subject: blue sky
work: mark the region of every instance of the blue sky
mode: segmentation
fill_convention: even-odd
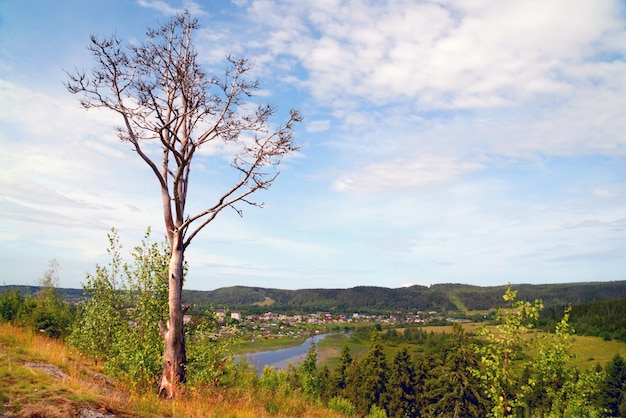
[[[146,29],[187,8],[202,22],[195,42],[202,63],[212,72],[221,75],[227,53],[252,59],[261,88],[258,99],[278,107],[278,124],[292,107],[300,110],[306,120],[297,127],[297,138],[305,147],[286,162],[274,187],[256,197],[267,205],[262,209],[245,206],[243,219],[233,211],[223,212],[192,244],[187,253],[190,269],[186,288],[204,290],[234,285],[282,288],[345,288],[360,285],[399,287],[412,284],[459,283],[486,285],[625,280],[626,264],[626,5],[620,0],[528,0],[354,1],[246,0],[220,1],[136,0],[9,0],[0,2],[0,282],[36,285],[52,257],[62,264],[60,286],[76,288],[96,263],[106,263],[107,231],[117,227],[126,250],[138,244],[147,226],[152,226],[154,239],[164,236],[158,186],[145,165],[114,135],[115,115],[97,111],[84,112],[64,87],[65,71],[92,66],[86,48],[90,34],[117,36],[134,43],[142,40]],[[221,169],[222,156],[205,157],[193,171],[190,198],[196,210],[227,185],[232,174]]]

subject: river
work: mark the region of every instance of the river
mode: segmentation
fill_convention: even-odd
[[[330,334],[320,334],[309,338],[303,343],[295,347],[250,353],[245,355],[246,360],[254,366],[258,373],[261,373],[263,369],[266,365],[277,369],[285,369],[291,364],[295,364],[304,360],[311,346],[311,343],[317,343]]]

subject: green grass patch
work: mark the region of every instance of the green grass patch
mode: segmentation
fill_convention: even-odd
[[[577,356],[571,360],[571,364],[582,368],[593,367],[598,363],[604,367],[616,354],[620,354],[622,357],[626,357],[626,343],[618,341],[606,341],[600,337],[584,336],[574,336],[574,343],[571,351]]]

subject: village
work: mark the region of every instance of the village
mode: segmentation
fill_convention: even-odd
[[[422,312],[418,311],[414,313],[390,315],[377,315],[354,313],[349,315],[341,314],[334,315],[329,312],[318,312],[314,313],[289,315],[281,313],[271,312],[243,316],[239,310],[216,309],[214,314],[220,326],[220,334],[230,334],[235,333],[252,341],[261,338],[281,338],[288,337],[297,338],[327,332],[335,332],[369,324],[382,326],[386,325],[409,324],[444,324],[452,322],[463,322],[470,321],[465,319],[447,318],[435,311]],[[191,320],[191,316],[186,316],[186,322]]]

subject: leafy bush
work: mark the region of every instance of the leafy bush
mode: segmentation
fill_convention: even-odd
[[[0,295],[0,320],[4,322],[16,320],[21,309],[24,304],[24,298],[19,290],[12,290],[14,291],[4,292]]]
[[[187,328],[186,338],[187,340],[187,353],[188,361],[186,366],[187,382],[191,385],[203,385],[216,386],[221,383],[231,374],[235,372],[235,365],[234,358],[232,354],[231,344],[228,329],[220,335],[215,322],[209,319],[203,318],[191,324]],[[208,318],[214,318],[214,312],[210,311],[205,313]]]
[[[351,401],[345,398],[337,396],[330,399],[328,403],[328,408],[339,413],[343,414],[347,416],[356,416],[356,410],[354,406]]]
[[[49,266],[40,280],[41,289],[33,296],[29,294],[26,298],[17,289],[0,295],[0,321],[14,321],[51,337],[58,338],[66,337],[74,320],[74,309],[62,300],[56,289],[58,285],[60,266],[55,259],[49,261]]]
[[[163,344],[158,325],[167,315],[167,285],[162,278],[166,277],[169,258],[166,244],[151,243],[149,228],[141,245],[135,248],[131,254],[134,260],[132,264],[122,263],[121,246],[116,230],[112,229],[109,235],[109,253],[111,260],[107,266],[96,265],[96,275],[89,274],[83,288],[86,295],[91,296],[80,309],[78,319],[75,323],[70,338],[70,342],[95,361],[107,360],[105,366],[107,372],[134,385],[143,385],[155,382],[162,368]]]

